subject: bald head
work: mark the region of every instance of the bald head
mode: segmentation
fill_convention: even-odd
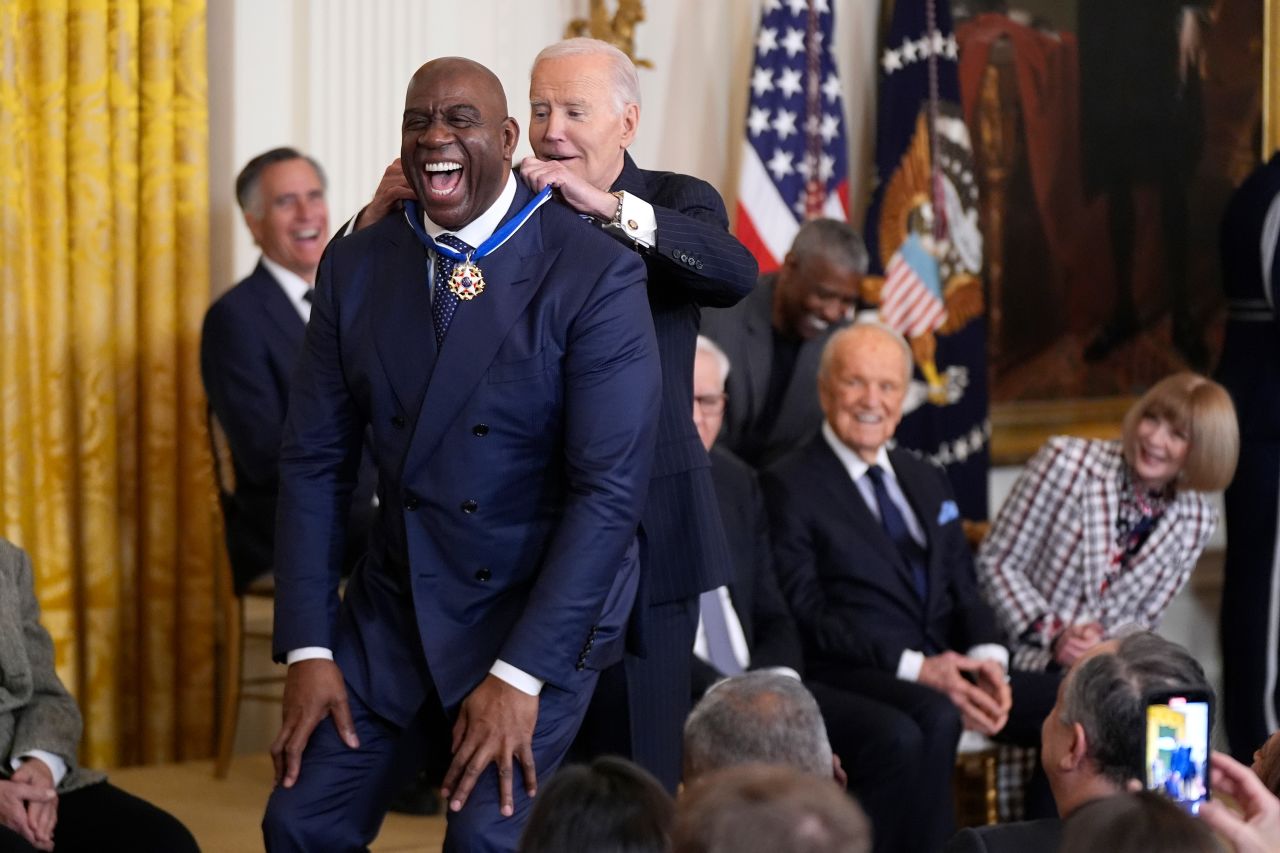
[[[875,463],[879,451],[892,437],[901,418],[912,367],[911,352],[904,339],[892,329],[878,322],[860,322],[834,333],[824,348],[819,373],[819,398],[827,421],[841,442],[869,464]]]
[[[474,220],[496,201],[510,176],[511,157],[519,138],[519,125],[507,113],[507,100],[500,81],[489,69],[467,58],[447,57],[427,62],[413,75],[407,88],[402,130],[401,165],[427,218],[450,230],[457,230]]]

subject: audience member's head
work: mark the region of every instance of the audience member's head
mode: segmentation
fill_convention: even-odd
[[[851,319],[859,294],[861,280],[868,267],[868,254],[859,234],[846,223],[830,219],[815,219],[807,222],[800,228],[777,274],[772,307],[772,324],[775,330],[791,337],[807,340],[818,336],[832,326]]]
[[[510,179],[511,158],[519,138],[519,125],[508,115],[506,95],[498,78],[487,67],[462,57],[444,57],[427,62],[416,71],[406,89],[402,128],[401,164],[405,175],[428,219],[447,230],[458,230],[473,221],[495,203]]]
[[[693,385],[693,418],[704,447],[710,451],[721,428],[726,403],[725,384],[731,365],[728,357],[719,346],[706,337],[698,335],[695,355]]]
[[[1180,372],[1167,377],[1156,384],[1131,406],[1124,418],[1122,431],[1124,456],[1135,476],[1152,485],[1162,486],[1175,479],[1179,488],[1201,491],[1223,490],[1232,480],[1238,458],[1239,438],[1236,414],[1229,395],[1221,385],[1196,373]],[[1162,421],[1173,438],[1166,446],[1148,448],[1149,436]]]
[[[834,333],[823,348],[818,379],[820,402],[827,421],[840,441],[869,463],[874,462],[878,452],[893,435],[901,418],[913,363],[910,347],[900,334],[878,321],[861,321]]]
[[[684,780],[687,785],[706,773],[726,767],[752,763],[785,765],[827,780],[833,775],[832,752],[821,713],[813,696],[797,678],[777,673],[754,671],[723,680],[712,687],[691,711],[684,728]]]
[[[1078,660],[1060,685],[1057,701],[1042,725],[1042,761],[1059,811],[1064,817],[1085,803],[1126,790],[1130,780],[1143,780],[1145,772],[1146,695],[1156,690],[1181,688],[1211,690],[1201,666],[1185,649],[1150,632],[1138,632],[1097,645]]]
[[[859,853],[871,850],[871,831],[869,821],[854,800],[828,781],[788,767],[764,765],[744,765],[726,768],[706,775],[684,790],[678,807],[673,838],[674,853]]]
[[[1270,792],[1280,797],[1280,731],[1271,735],[1255,753],[1252,769]]]
[[[316,161],[292,148],[280,147],[263,153],[249,160],[236,179],[236,197],[246,223],[255,241],[266,257],[307,281],[313,283],[320,258],[328,240],[328,209],[325,197],[326,181],[323,171]]]
[[[582,850],[603,853],[666,853],[670,848],[670,834],[674,811],[672,799],[653,776],[638,766],[622,758],[602,757],[587,765],[568,765],[560,768],[540,790],[523,833],[520,849],[523,853],[577,853]]]
[[[1061,853],[1200,853],[1221,853],[1222,849],[1211,830],[1169,799],[1150,791],[1141,791],[1108,797],[1077,811],[1064,825]]]
[[[544,48],[535,59],[531,72],[529,142],[536,156],[543,160],[554,159],[562,161],[567,169],[600,190],[608,190],[623,168],[625,151],[635,138],[640,118],[640,85],[634,64],[621,50],[605,41],[588,38],[570,38]]]

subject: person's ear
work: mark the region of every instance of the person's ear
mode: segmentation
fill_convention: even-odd
[[[1064,769],[1076,769],[1082,765],[1088,756],[1088,742],[1087,735],[1082,725],[1078,722],[1071,725],[1071,743],[1069,749],[1065,752],[1063,757]]]
[[[509,116],[504,121],[502,125],[503,152],[504,160],[511,161],[520,136],[520,129],[518,123],[514,118]]]
[[[621,148],[627,149],[633,141],[638,130],[640,115],[640,109],[638,104],[631,103],[626,105],[622,114],[622,121]]]

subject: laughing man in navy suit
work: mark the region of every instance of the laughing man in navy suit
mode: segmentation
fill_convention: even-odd
[[[205,316],[201,344],[201,372],[211,410],[226,436],[234,472],[234,490],[223,496],[227,546],[237,593],[272,569],[280,444],[292,373],[301,352],[306,323],[310,315],[312,288],[329,229],[324,175],[318,163],[292,148],[276,148],[250,159],[236,180],[236,193],[246,224],[263,253],[254,271],[215,302]],[[374,471],[368,460],[363,464],[348,524],[348,564],[363,551],[373,512]]]
[[[514,850],[537,783],[557,766],[579,725],[601,668],[618,661],[639,575],[636,534],[652,464],[660,386],[659,364],[641,260],[561,205],[523,187],[509,168],[519,132],[496,76],[470,60],[447,58],[427,63],[413,76],[406,95],[401,160],[419,204],[333,244],[320,268],[313,316],[292,393],[282,456],[277,536],[275,654],[289,663],[283,726],[272,749],[278,780],[263,823],[269,850],[363,850],[376,834],[388,801],[433,747],[453,753],[443,788],[450,808],[446,850]],[[339,516],[350,492],[361,433],[371,426],[383,509],[372,548],[338,598]]]

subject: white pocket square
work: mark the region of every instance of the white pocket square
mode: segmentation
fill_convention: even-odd
[[[942,525],[959,518],[958,508],[956,504],[953,500],[948,499],[941,504],[937,519],[937,524]]]

